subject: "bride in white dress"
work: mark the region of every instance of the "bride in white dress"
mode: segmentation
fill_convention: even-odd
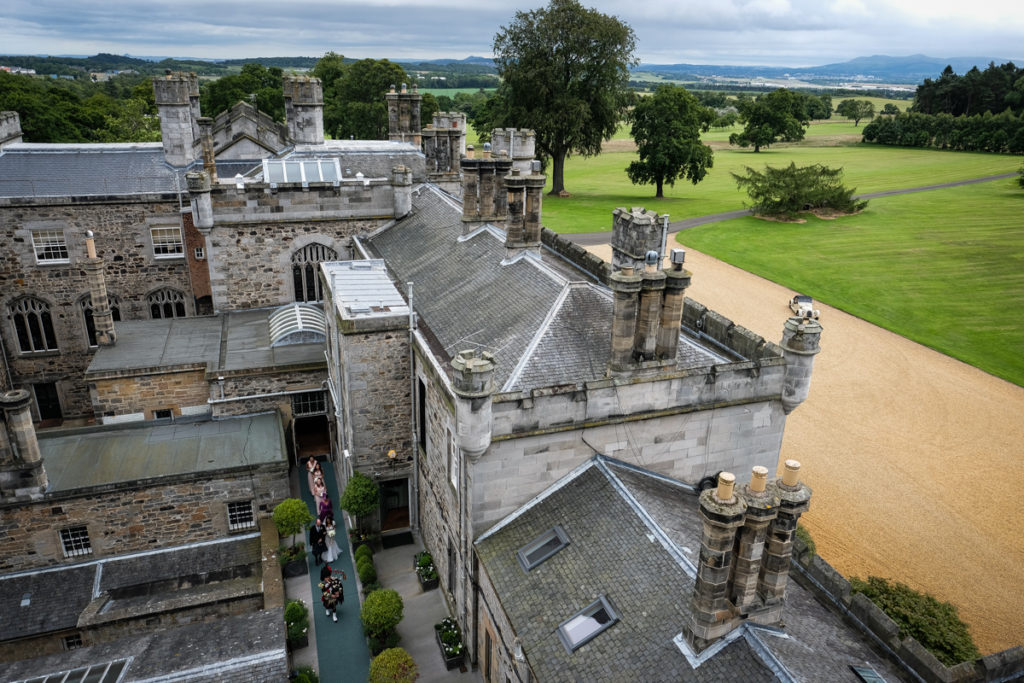
[[[335,561],[340,557],[341,551],[336,539],[336,525],[332,515],[326,518],[325,526],[327,530],[326,537],[326,543],[327,549],[322,557],[325,562],[329,563]]]

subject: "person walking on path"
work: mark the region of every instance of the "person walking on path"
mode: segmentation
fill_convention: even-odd
[[[341,578],[337,577],[329,564],[326,564],[321,571],[321,582],[318,584],[322,592],[322,602],[327,616],[331,616],[334,622],[338,622],[337,610],[344,601],[344,590],[342,581],[347,578],[343,570],[338,572],[341,574]]]
[[[326,531],[326,551],[323,557],[324,561],[328,563],[335,561],[341,556],[341,550],[336,540],[337,527],[332,514],[329,514],[324,523]]]
[[[309,534],[310,548],[314,558],[315,565],[319,566],[322,561],[322,555],[327,549],[326,541],[327,537],[327,530],[319,516],[315,521],[313,526],[310,530]]]
[[[316,474],[316,470],[318,463],[315,457],[310,456],[307,461],[306,465],[307,473],[307,484],[309,490],[312,494]]]

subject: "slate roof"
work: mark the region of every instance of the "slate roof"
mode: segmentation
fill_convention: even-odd
[[[181,192],[185,190],[184,169],[175,169],[166,163],[161,143],[52,144],[48,143],[15,143],[0,149],[0,197],[92,196]]]
[[[546,248],[539,258],[532,254],[507,262],[503,230],[487,225],[463,237],[460,205],[434,186],[424,185],[414,191],[412,214],[370,236],[366,242],[371,251],[385,260],[397,283],[413,282],[415,310],[442,346],[449,359],[463,349],[480,349],[495,354],[496,365],[494,381],[501,391],[511,391],[604,378],[609,353],[613,302],[609,291]],[[683,342],[678,353],[683,367],[707,366],[722,361],[721,356],[698,344]]]
[[[286,658],[283,610],[279,608],[219,619],[209,623],[199,623],[117,640],[47,656],[10,663],[0,663],[0,681],[18,681],[88,666],[101,667],[104,663],[125,659],[129,660],[120,679],[121,683],[158,680],[174,681],[193,680],[270,680],[268,675],[258,673],[274,662],[282,671],[286,669]]]
[[[783,630],[745,624],[700,657],[675,644],[685,625],[699,555],[701,527],[696,493],[687,484],[598,454],[535,499],[484,533],[475,543],[482,568],[501,599],[501,605],[539,681],[583,681],[661,680],[682,681],[858,681],[848,665],[869,665],[890,681],[903,680],[903,674],[871,649],[867,637],[824,608],[807,590],[790,578]],[[558,638],[557,627],[603,594],[618,613],[619,621],[571,654]],[[515,552],[558,523],[569,537],[569,544],[527,573],[518,562]]]
[[[74,564],[0,575],[0,642],[76,628],[80,614],[99,592],[121,589],[131,586],[179,577],[188,577],[249,564],[254,565],[260,561],[260,540],[254,533],[224,541],[150,551]],[[29,598],[27,606],[20,605],[27,594]],[[10,679],[0,676],[0,681]]]

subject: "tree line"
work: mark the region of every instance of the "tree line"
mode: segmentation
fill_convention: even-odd
[[[982,151],[998,153],[1024,154],[1024,117],[1007,111],[997,114],[987,111],[983,114],[954,116],[948,113],[933,115],[915,112],[906,112],[878,118],[863,128],[863,140],[880,144],[971,151]]]
[[[912,111],[929,115],[948,114],[955,116],[970,116],[987,112],[998,113],[1008,110],[1019,115],[1024,113],[1024,68],[1020,68],[1009,62],[998,66],[991,62],[984,72],[975,67],[961,77],[948,65],[937,80],[927,79],[917,89]]]

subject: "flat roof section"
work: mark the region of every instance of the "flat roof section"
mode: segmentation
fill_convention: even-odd
[[[390,278],[384,261],[380,259],[330,262],[322,263],[321,267],[334,299],[338,314],[347,319],[387,318],[401,315],[408,316],[409,308],[404,299]]]
[[[53,493],[101,485],[286,461],[287,455],[279,417],[275,412],[259,415],[201,422],[157,425],[151,423],[114,429],[100,428],[68,434],[39,434],[39,446]]]

